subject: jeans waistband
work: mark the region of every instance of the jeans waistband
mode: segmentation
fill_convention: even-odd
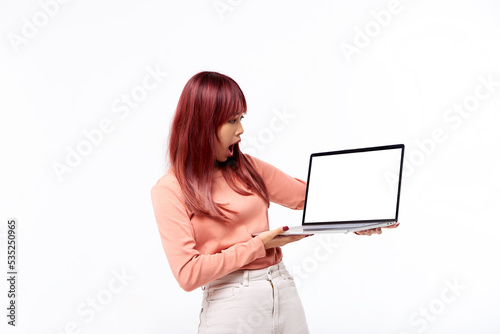
[[[290,275],[282,261],[272,266],[266,268],[260,269],[238,270],[233,272],[213,281],[202,287],[203,290],[208,289],[212,287],[224,284],[231,284],[240,283],[248,286],[250,281],[267,280],[271,280],[280,276],[285,277],[290,277]]]

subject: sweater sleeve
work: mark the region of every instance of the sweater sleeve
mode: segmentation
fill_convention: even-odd
[[[158,182],[151,190],[151,196],[153,208],[161,239],[162,245],[173,274],[180,286],[187,291],[191,291],[212,281],[238,269],[259,258],[266,256],[266,250],[260,238],[252,238],[245,242],[238,243],[215,254],[201,254],[196,248],[196,243],[193,226],[190,221],[191,215],[184,204],[180,187],[174,176],[170,175],[166,182]]]
[[[246,156],[253,164],[256,167],[257,171],[261,176],[267,188],[270,199],[270,201],[281,205],[291,209],[299,210],[303,209],[304,205],[306,188],[307,183],[304,181],[290,176],[272,165],[252,156],[246,155]]]

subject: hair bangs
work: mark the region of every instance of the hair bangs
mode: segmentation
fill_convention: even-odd
[[[215,128],[216,130],[226,122],[240,113],[246,113],[247,109],[246,100],[242,91],[236,82],[227,76],[226,78],[221,78],[221,84],[217,90],[217,100],[215,114]]]

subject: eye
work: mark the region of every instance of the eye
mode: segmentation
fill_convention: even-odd
[[[234,118],[236,119],[229,120],[229,123],[234,124],[237,122],[238,118]],[[240,122],[244,117],[243,114],[240,118]]]

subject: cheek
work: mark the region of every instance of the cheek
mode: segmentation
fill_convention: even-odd
[[[218,133],[219,137],[219,140],[224,143],[224,142],[228,140],[228,137],[230,140],[231,132],[231,126],[228,125],[230,124],[224,124],[220,129]]]

